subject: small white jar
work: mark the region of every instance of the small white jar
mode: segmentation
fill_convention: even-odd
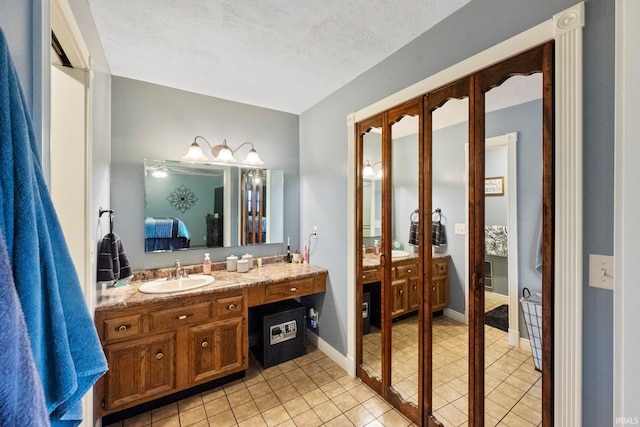
[[[236,271],[237,269],[238,256],[233,255],[226,257],[227,265],[227,271]]]
[[[248,254],[242,255],[242,260],[246,260],[248,261],[249,269],[252,269],[254,266],[254,262],[253,257],[252,255],[247,253]]]
[[[237,271],[240,273],[245,273],[249,271],[249,261],[245,259],[243,259],[237,261]]]

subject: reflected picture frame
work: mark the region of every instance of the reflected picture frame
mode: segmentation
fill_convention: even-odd
[[[485,196],[504,196],[504,176],[499,176],[497,177],[489,177],[485,178]]]

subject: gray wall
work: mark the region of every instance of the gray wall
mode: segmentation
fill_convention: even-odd
[[[257,257],[285,253],[285,244],[257,245],[246,248],[223,248],[182,251],[178,253],[144,253],[144,189],[143,158],[180,160],[197,134],[203,136],[213,145],[220,144],[224,138],[234,148],[246,141],[253,142],[266,168],[284,170],[285,197],[284,228],[285,236],[291,236],[292,248],[296,248],[299,240],[298,139],[298,116],[291,114],[224,100],[121,77],[112,77],[112,121],[111,208],[116,212],[115,231],[123,239],[132,268],[137,269],[169,266],[178,258],[184,264],[201,263],[204,252],[210,252],[212,261],[220,261],[230,254],[240,255],[248,251]],[[247,154],[247,147],[236,154],[238,158]],[[204,149],[208,148],[204,142],[200,141]]]
[[[495,177],[500,176],[505,178],[504,183],[504,196],[493,196],[485,197],[485,225],[507,225],[508,219],[508,200],[507,189],[510,183],[507,181],[508,165],[508,151],[506,146],[501,146],[488,148],[485,152],[485,177]]]
[[[315,301],[320,311],[320,337],[346,355],[347,339],[347,253],[347,133],[346,118],[349,113],[356,111],[548,19],[554,14],[575,4],[576,0],[559,0],[554,2],[493,0],[475,0],[395,53],[302,114],[300,120],[301,232],[308,233],[314,224],[320,227],[320,238],[312,256],[313,261],[329,269],[328,291],[324,297],[318,297]],[[584,246],[585,274],[589,253],[613,254],[613,187],[614,47],[614,2],[609,0],[587,0],[586,5],[586,25],[584,33],[584,81],[594,83],[584,85]],[[610,425],[612,418],[612,295],[610,291],[589,288],[585,279],[584,292],[584,341],[583,416],[586,425]]]

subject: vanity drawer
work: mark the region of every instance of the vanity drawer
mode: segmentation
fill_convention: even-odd
[[[395,273],[395,277],[398,278],[404,278],[408,277],[415,276],[418,274],[418,265],[416,264],[408,264],[406,265],[402,265],[394,267],[396,272]]]
[[[103,333],[104,341],[108,341],[126,338],[134,337],[140,334],[143,330],[143,315],[140,313],[119,317],[103,320],[104,331]]]
[[[238,295],[221,298],[219,298],[214,301],[215,309],[215,320],[221,320],[235,317],[242,316],[244,312],[244,299],[242,295]]]
[[[287,299],[294,298],[315,293],[314,292],[314,278],[309,278],[303,279],[266,285],[266,303]]]
[[[446,276],[448,272],[448,262],[446,258],[442,258],[444,259],[433,259],[432,270],[432,277]]]
[[[198,322],[212,318],[212,302],[208,301],[207,302],[195,303],[179,307],[169,308],[162,310],[150,312],[150,327],[152,331],[165,328],[178,327],[184,324]]]
[[[373,269],[362,270],[362,283],[364,284],[376,282],[380,281],[380,276],[378,267]]]

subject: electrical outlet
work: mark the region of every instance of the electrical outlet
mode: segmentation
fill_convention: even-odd
[[[312,230],[312,234],[317,238],[318,236],[318,228],[317,226],[313,226]]]

